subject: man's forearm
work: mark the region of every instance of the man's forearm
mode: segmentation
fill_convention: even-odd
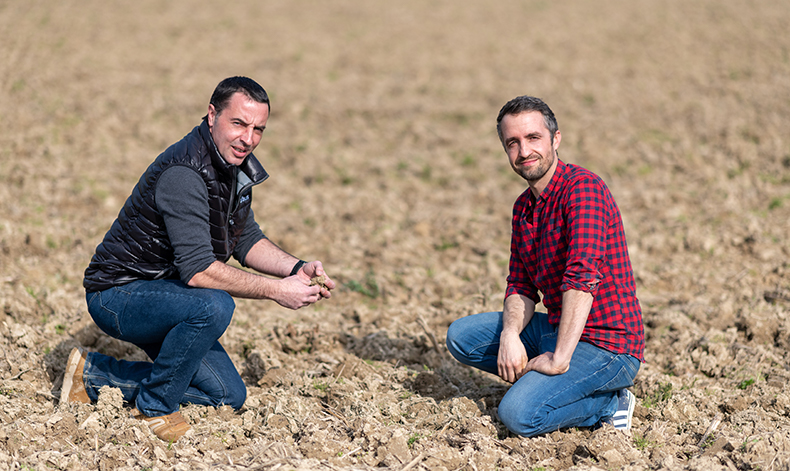
[[[503,317],[503,325],[502,334],[514,334],[519,335],[529,322],[534,314],[535,304],[532,300],[522,295],[514,294],[509,296],[505,299]]]
[[[245,257],[245,265],[261,273],[279,277],[285,277],[289,276],[292,269],[299,259],[289,254],[268,239],[262,239],[253,246]]]
[[[258,299],[273,299],[276,288],[275,281],[243,270],[232,267],[216,260],[205,270],[194,275],[187,284],[192,287],[218,289],[225,291],[235,297]]]
[[[506,298],[503,313],[503,325],[497,358],[497,369],[500,377],[511,383],[520,378],[529,359],[524,346],[519,336],[533,316],[535,304],[530,298],[517,294],[512,294]]]
[[[571,358],[585,327],[592,305],[594,299],[592,294],[576,290],[569,290],[563,293],[562,312],[558,331],[557,342],[554,354],[555,360],[562,364],[569,365]]]

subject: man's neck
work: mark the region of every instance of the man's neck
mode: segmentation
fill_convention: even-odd
[[[551,180],[555,172],[558,165],[559,160],[558,156],[556,156],[552,165],[546,173],[538,180],[532,181],[528,181],[529,187],[536,199],[538,199],[547,186]]]

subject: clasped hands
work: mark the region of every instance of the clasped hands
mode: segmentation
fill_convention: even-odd
[[[501,338],[497,362],[498,374],[503,380],[514,383],[529,371],[534,371],[549,375],[558,375],[567,372],[569,368],[569,361],[564,361],[556,356],[553,352],[546,352],[531,359],[528,358],[526,350],[517,334],[514,339],[507,336]]]
[[[327,276],[320,261],[312,261],[302,266],[295,275],[287,277],[282,279],[281,295],[276,299],[279,304],[292,309],[298,309],[312,304],[322,299],[331,297],[331,290],[335,288],[335,282]],[[320,283],[311,283],[312,279],[318,277],[323,277]]]
[[[335,288],[335,282],[329,278],[326,274],[320,261],[311,261],[303,266],[297,273],[296,276],[299,276],[303,281],[306,277],[307,279],[308,286],[317,286],[319,289],[318,293],[321,298],[331,298],[331,292],[329,291]]]

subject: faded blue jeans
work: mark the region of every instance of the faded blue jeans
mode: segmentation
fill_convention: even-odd
[[[533,371],[528,372],[513,384],[501,401],[498,408],[499,419],[514,433],[529,437],[557,430],[561,428],[594,426],[602,419],[610,418],[616,412],[618,400],[617,391],[631,386],[640,366],[639,360],[631,355],[613,353],[584,342],[579,342],[571,360],[569,370],[564,374],[552,376]],[[446,342],[450,353],[460,362],[496,375],[500,334],[502,330],[502,312],[488,312],[461,318],[452,323],[448,330]],[[520,336],[530,359],[548,351],[555,351],[557,328],[548,322],[548,314],[536,313]]]
[[[224,291],[211,289],[193,288],[178,280],[157,280],[153,281],[138,281],[99,292],[87,293],[88,310],[96,324],[108,335],[131,343],[141,348],[154,362],[123,361],[95,352],[88,353],[83,374],[86,391],[92,400],[96,402],[100,387],[107,385],[121,389],[125,402],[133,404],[144,414],[151,417],[169,414],[179,409],[179,405],[188,403],[213,406],[227,404],[237,409],[241,408],[246,398],[246,387],[229,357],[218,341],[230,323],[235,306],[232,297]]]

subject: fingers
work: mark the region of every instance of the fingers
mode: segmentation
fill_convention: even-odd
[[[331,297],[330,291],[336,287],[336,283],[328,276],[323,268],[322,262],[316,260],[308,263],[305,267],[305,274],[308,275],[311,279],[322,276],[325,278],[322,280],[321,293],[320,291],[322,297],[327,298]]]
[[[516,373],[516,381],[525,375],[530,370],[528,366],[528,364],[524,364]]]
[[[517,370],[513,366],[508,364],[505,362],[498,362],[498,375],[504,380],[511,383],[515,382],[518,378],[517,377]]]
[[[497,360],[497,367],[499,375],[503,380],[513,383],[519,379],[525,372],[524,368],[528,361],[528,359],[525,348],[518,337],[503,336],[500,343]]]
[[[335,282],[327,275],[325,273],[323,276],[325,277],[324,284],[328,290],[326,291],[331,290],[335,288],[336,286]]]
[[[303,266],[295,276],[291,277],[283,278],[283,281],[294,279],[299,281],[300,288],[295,288],[292,284],[289,290],[292,303],[290,308],[297,309],[313,304],[325,298],[329,299],[332,295],[330,291],[336,287],[336,283],[327,276],[320,261],[311,261]],[[320,281],[316,279],[320,277]],[[307,291],[303,290],[307,287]]]
[[[306,274],[311,278],[318,276],[325,275],[324,268],[323,270],[322,262],[316,260],[310,262],[306,264],[303,268]]]
[[[299,309],[303,307],[307,307],[317,302],[321,299],[321,295],[312,295],[308,297],[308,298],[301,302],[302,303],[295,308],[295,309]]]
[[[530,360],[525,368],[524,372],[531,371],[536,371],[548,375],[557,375],[562,374],[568,371],[569,367],[568,365],[557,365],[552,352],[547,352]]]

